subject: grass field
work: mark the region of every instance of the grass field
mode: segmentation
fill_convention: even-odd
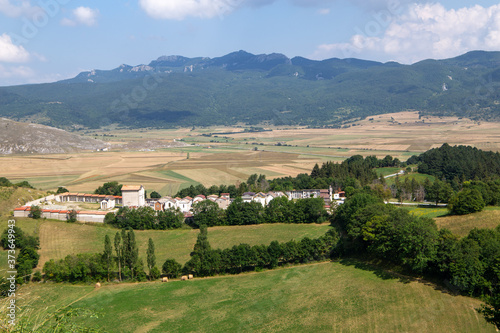
[[[439,228],[446,228],[450,230],[454,233],[461,237],[465,236],[474,228],[494,228],[500,225],[500,211],[499,207],[489,207],[481,212],[466,215],[458,216],[446,216],[437,218],[436,222]]]
[[[379,168],[375,169],[376,172],[379,177],[382,176],[386,176],[397,173],[401,170],[401,168],[393,167],[385,167],[383,168]]]
[[[45,220],[17,219],[16,224],[29,234],[38,234],[40,238],[40,259],[38,268],[42,268],[45,262],[51,259],[61,259],[70,254],[103,252],[105,235],[109,235],[112,241],[118,229],[103,225],[88,225]],[[269,244],[274,240],[285,242],[293,239],[298,240],[305,237],[316,238],[324,234],[330,228],[328,224],[268,224],[264,225],[218,227],[208,228],[209,241],[213,248],[226,248],[245,243],[252,245]],[[177,230],[157,231],[153,230],[135,231],[139,249],[139,254],[145,261],[148,239],[152,238],[155,244],[157,261],[159,268],[167,258],[172,258],[183,264],[189,259],[198,235],[199,231],[194,229],[179,229]],[[5,269],[6,259],[0,262],[0,269]],[[6,226],[6,219],[0,225],[2,232]],[[0,254],[0,261],[3,254],[3,250]]]
[[[451,295],[427,283],[403,280],[391,276],[384,272],[353,261],[329,262],[240,275],[179,281],[116,285],[112,284],[94,290],[92,286],[74,286],[63,284],[31,284],[21,288],[18,304],[32,319],[42,312],[42,317],[65,305],[72,303],[72,307],[90,309],[98,314],[97,318],[77,318],[78,321],[88,326],[103,328],[111,332],[345,332],[495,332],[494,326],[488,323],[474,310],[481,305],[479,301],[471,298]]]
[[[490,228],[488,229],[496,228],[500,223],[500,207],[487,207],[481,212],[461,216],[453,215],[448,215],[449,212],[447,208],[431,207],[426,208],[422,207],[403,206],[403,208],[408,209],[413,215],[420,216],[429,217],[434,219],[439,229],[444,228],[448,229],[460,237],[467,236],[470,231],[474,228]]]

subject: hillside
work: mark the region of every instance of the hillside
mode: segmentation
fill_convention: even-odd
[[[74,78],[54,83],[0,88],[0,116],[18,120],[28,120],[62,128],[69,128],[74,125],[96,128],[112,124],[128,127],[160,127],[193,126],[271,123],[277,125],[298,124],[316,126],[338,126],[344,121],[355,118],[363,118],[377,114],[397,112],[405,110],[419,110],[422,114],[459,116],[487,120],[498,119],[500,115],[500,88],[500,52],[475,51],[452,59],[422,61],[409,66],[392,62],[384,63],[355,59],[331,59],[316,61],[300,57],[289,58],[281,54],[255,55],[240,51],[216,58],[188,58],[180,56],[163,56],[145,65],[132,66],[123,65],[111,70],[94,70],[81,73]]]
[[[38,124],[18,122],[3,118],[0,118],[0,154],[33,153],[61,153],[74,152],[84,150],[90,150],[101,149],[109,145],[99,140],[92,139],[67,132],[63,130]]]
[[[98,315],[75,318],[76,322],[89,327],[99,327],[110,332],[315,332],[495,332],[495,327],[487,323],[475,310],[481,303],[476,299],[452,295],[439,289],[432,284],[398,278],[383,271],[358,262],[345,260],[337,263],[330,262],[286,268],[258,273],[183,281],[172,281],[168,283],[112,284],[96,289],[91,286],[46,283],[23,286],[19,292],[19,307],[30,311],[19,314],[19,318],[40,318],[40,322],[56,310],[69,304],[74,308],[90,310]]]

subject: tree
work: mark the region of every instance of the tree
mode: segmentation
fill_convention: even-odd
[[[151,281],[152,269],[157,266],[156,265],[155,248],[155,247],[152,239],[150,237],[148,241],[147,258],[147,264],[149,271],[149,275]]]
[[[39,238],[34,236],[27,235],[20,227],[14,226],[11,232],[8,232],[10,228],[6,228],[3,232],[0,238],[0,243],[5,250],[10,249],[9,239],[14,240],[15,248],[20,250],[24,248],[30,247],[34,249],[39,249]],[[9,234],[11,237],[15,236],[15,238],[9,238]]]
[[[196,227],[200,227],[202,225],[209,227],[223,225],[223,209],[219,208],[218,204],[210,200],[204,200],[193,205],[194,223]]]
[[[500,329],[500,290],[495,290],[491,296],[487,297],[485,303],[477,311],[482,314],[488,322],[493,324],[496,326],[497,330]]]
[[[155,191],[154,191],[148,196],[152,199],[159,199],[161,198],[161,194]]]
[[[161,194],[157,193],[159,192],[153,191],[150,194],[150,198],[154,199],[158,199],[161,198]]]
[[[480,193],[477,189],[464,189],[455,196],[450,201],[448,207],[449,210],[452,215],[463,215],[472,213],[482,211],[485,206],[484,201]]]
[[[104,251],[103,256],[106,263],[107,271],[107,280],[109,283],[110,279],[109,277],[112,264],[112,247],[109,235],[105,235],[104,246]]]
[[[182,265],[178,263],[175,259],[167,259],[163,265],[162,267],[162,271],[167,277],[172,278],[177,278],[180,274],[182,267]]]
[[[138,248],[135,237],[135,234],[133,230],[129,230],[129,231],[125,233],[125,237],[123,237],[123,233],[122,231],[123,245],[123,257],[126,265],[130,270],[133,279],[135,277],[136,269],[139,262]]]
[[[119,232],[115,233],[114,244],[116,255],[119,272],[119,280],[122,281],[121,266],[123,258],[122,257],[122,243],[121,245],[122,239]]]
[[[104,195],[108,195],[121,196],[122,195],[121,190],[121,189],[123,185],[118,183],[117,181],[111,181],[113,182],[108,182],[97,188],[94,192],[96,194]]]
[[[3,187],[9,187],[13,185],[8,179],[4,177],[0,177],[0,186]]]
[[[68,189],[67,189],[64,187],[58,187],[57,192],[56,190],[56,194],[65,193],[69,192]]]
[[[33,219],[40,219],[42,214],[42,210],[39,206],[35,205],[32,205],[30,210],[30,214]]]
[[[72,210],[68,212],[67,222],[73,223],[77,221],[77,211],[73,210]]]

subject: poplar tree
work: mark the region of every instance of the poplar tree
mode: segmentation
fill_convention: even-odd
[[[107,277],[108,283],[110,279],[109,278],[112,262],[112,247],[111,243],[110,238],[107,234],[105,237],[104,244],[104,253],[103,253],[105,261],[106,261],[107,269]]]
[[[152,239],[150,237],[148,242],[147,257],[147,263],[149,271],[149,278],[151,281],[151,275],[152,269],[156,266],[155,247]]]
[[[119,232],[118,231],[115,235],[114,242],[115,249],[117,257],[116,256],[117,260],[119,273],[119,280],[122,281],[121,269],[122,255],[122,247],[121,245],[122,239]]]
[[[125,235],[123,247],[124,251],[123,253],[124,259],[125,264],[127,265],[131,272],[132,278],[135,278],[134,270],[138,262],[139,258],[138,252],[138,248],[135,237],[135,234],[133,230],[129,230]]]

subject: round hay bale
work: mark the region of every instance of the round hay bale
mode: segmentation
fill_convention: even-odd
[[[101,286],[101,285],[98,281],[95,285],[95,288],[100,288]]]
[[[195,277],[191,274],[189,274],[188,277],[188,279],[192,279]]]
[[[184,275],[185,276],[181,276],[181,281],[183,281],[188,280],[188,276]]]
[[[162,280],[162,282],[168,282],[169,281],[168,277],[163,277]]]

